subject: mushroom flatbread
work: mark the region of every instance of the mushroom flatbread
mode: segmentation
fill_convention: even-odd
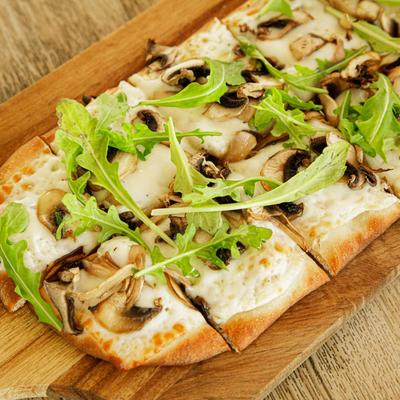
[[[57,330],[70,342],[87,353],[128,369],[143,365],[179,365],[197,362],[225,351],[242,351],[291,306],[337,274],[349,261],[400,217],[400,203],[398,199],[400,82],[398,76],[400,47],[397,30],[398,10],[370,1],[322,3],[316,0],[250,1],[222,20],[215,19],[178,46],[167,46],[149,39],[145,67],[98,97],[84,96],[81,102],[61,98],[57,106],[58,128],[24,145],[0,168],[0,298],[8,310],[13,312],[28,302],[40,320]]]

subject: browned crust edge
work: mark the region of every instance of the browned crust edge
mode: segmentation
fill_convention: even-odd
[[[102,344],[101,340],[98,340],[92,336],[83,334],[74,336],[69,334],[61,333],[62,336],[70,343],[79,349],[88,354],[112,363],[117,367],[126,370],[145,365],[150,366],[161,366],[184,365],[198,362],[212,357],[216,355],[229,350],[228,346],[221,336],[204,321],[204,325],[196,331],[192,331],[182,336],[171,345],[164,348],[161,352],[147,360],[135,361],[127,361],[120,358],[113,353],[106,350]]]
[[[395,222],[400,218],[400,204],[397,203],[392,206],[383,210],[364,212],[348,223],[330,233],[326,239],[320,245],[318,251],[321,257],[317,257],[323,260],[325,267],[334,275],[340,272],[351,260]]]
[[[251,344],[254,340],[277,320],[287,310],[298,301],[311,292],[329,281],[328,275],[308,256],[304,255],[307,259],[307,262],[302,273],[291,287],[283,294],[269,303],[250,311],[243,312],[234,316],[226,323],[222,327],[229,337],[232,342],[239,351],[243,350]]]
[[[12,178],[12,176],[18,173],[25,167],[29,166],[33,160],[37,158],[39,154],[45,153],[50,154],[51,152],[48,146],[41,138],[36,136],[26,143],[17,149],[7,160],[0,168],[0,183],[2,184]]]
[[[5,272],[0,272],[0,300],[8,312],[14,312],[23,307],[26,301],[18,295],[15,291],[15,285],[11,278],[9,278]]]

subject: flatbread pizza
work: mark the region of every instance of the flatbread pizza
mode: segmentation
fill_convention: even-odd
[[[58,128],[21,146],[0,169],[0,300],[11,313],[28,302],[40,321],[49,325],[80,350],[127,370],[142,365],[180,365],[198,362],[226,351],[243,351],[292,305],[339,273],[353,258],[400,217],[399,186],[400,88],[398,78],[400,47],[397,30],[398,9],[370,1],[355,2],[304,0],[250,0],[222,20],[212,20],[177,47],[149,41],[145,66],[99,96],[84,96],[82,102],[61,98],[57,106]]]

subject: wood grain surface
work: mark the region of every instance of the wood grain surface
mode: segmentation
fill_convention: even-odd
[[[400,398],[400,326],[399,319],[400,297],[400,280],[398,279],[379,294],[301,366],[281,383],[267,398],[268,400],[289,399],[334,399],[360,399],[396,400]],[[156,1],[149,0],[0,0],[0,101],[4,101],[69,59],[105,35],[110,33]],[[37,343],[38,352],[49,351],[49,346],[53,352],[68,352],[68,357],[77,360],[82,356],[48,331]],[[37,330],[46,329],[33,323],[30,331],[22,338],[14,335],[13,318],[9,318],[9,322],[0,328],[7,329],[11,342],[23,341],[28,342],[37,336]],[[180,376],[180,368],[171,369],[170,376],[171,382],[181,377],[183,384],[195,378]],[[9,354],[2,347],[0,354],[3,368],[13,369],[13,364],[4,364]],[[44,373],[52,373],[57,376],[57,365],[46,365]],[[258,341],[250,350],[256,354],[262,348]],[[345,273],[349,280],[348,285],[356,285],[350,273]],[[25,357],[24,362],[27,368],[34,358]],[[218,393],[210,393],[209,398],[218,399]],[[196,371],[199,377],[204,367],[200,366]],[[232,362],[241,362],[233,354]],[[278,326],[265,336],[273,335]],[[322,300],[318,295],[314,295],[315,301]],[[38,382],[38,394],[43,393]],[[104,366],[104,372],[106,376],[109,368]],[[218,366],[218,357],[212,364]],[[28,113],[27,118],[36,118]]]

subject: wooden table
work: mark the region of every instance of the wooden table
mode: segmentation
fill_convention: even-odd
[[[384,290],[301,366],[277,387],[266,399],[271,400],[306,400],[310,399],[329,400],[353,399],[394,400],[400,399],[400,278]],[[0,102],[4,101],[86,48],[155,2],[157,0],[0,0]]]

